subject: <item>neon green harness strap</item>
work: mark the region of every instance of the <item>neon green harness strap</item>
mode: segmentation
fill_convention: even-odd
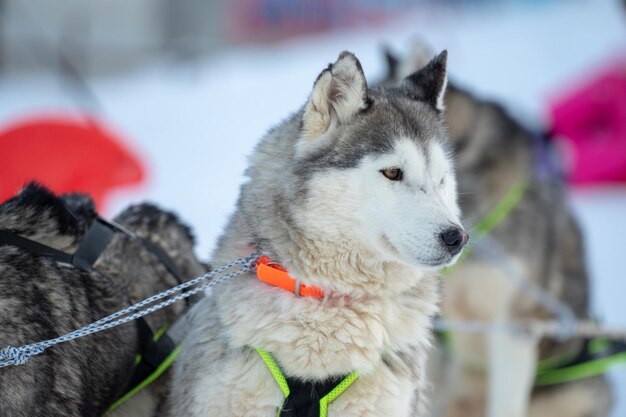
[[[520,180],[513,185],[491,211],[484,216],[474,228],[474,233],[479,237],[487,235],[501,223],[519,203],[524,195],[529,183],[524,180]]]
[[[272,355],[260,348],[257,348],[257,351],[263,360],[267,367],[279,386],[284,396],[286,397],[290,395],[290,390],[286,380],[279,366],[274,359]]]
[[[538,372],[535,381],[535,386],[544,386],[558,384],[582,379],[603,374],[612,367],[621,364],[626,364],[626,352],[622,352],[614,355],[589,361],[559,369]]]
[[[472,235],[480,238],[489,234],[502,222],[519,203],[522,199],[528,186],[527,180],[520,180],[511,187],[493,209],[488,212],[473,228]],[[469,244],[464,250],[456,264],[452,266],[448,267],[443,270],[444,275],[455,269],[471,252],[472,247]]]
[[[538,364],[535,382],[535,386],[542,386],[558,384],[595,376],[603,374],[609,369],[618,365],[626,365],[626,343],[615,341],[604,337],[600,337],[587,341],[580,351],[570,351],[553,358],[544,359]]]
[[[359,375],[359,372],[353,372],[340,381],[334,388],[321,398],[319,400],[319,417],[327,417],[328,413],[328,405],[336,399],[352,385]],[[292,393],[289,385],[278,364],[275,360],[272,355],[261,348],[256,348],[257,351],[280,388],[284,396],[285,402]],[[280,416],[282,412],[281,407],[278,407],[277,416]]]
[[[141,383],[134,387],[123,396],[113,403],[107,411],[107,413],[113,410],[119,406],[144,388],[149,385],[162,375],[172,364],[181,351],[180,345],[160,364],[156,370],[145,379]]]
[[[353,382],[357,379],[359,375],[357,371],[350,374],[342,381],[329,393],[327,395],[320,399],[320,417],[327,417],[328,410],[328,405],[332,402],[351,386]]]

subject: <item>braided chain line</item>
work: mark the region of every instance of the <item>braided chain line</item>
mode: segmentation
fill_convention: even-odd
[[[20,365],[26,362],[32,356],[40,354],[49,347],[121,325],[149,314],[206,289],[210,288],[244,273],[255,270],[260,253],[256,252],[247,257],[237,259],[221,267],[194,279],[183,283],[177,286],[147,298],[135,304],[76,330],[59,337],[19,347],[6,346],[0,350],[0,368],[12,365]],[[233,267],[238,264],[242,264],[243,268],[229,273],[185,292],[180,291],[198,284]],[[141,310],[141,308],[167,297],[172,297],[159,303]]]

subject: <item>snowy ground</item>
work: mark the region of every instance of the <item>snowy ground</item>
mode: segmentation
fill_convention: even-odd
[[[111,214],[130,202],[150,199],[176,211],[193,226],[199,241],[198,250],[201,257],[207,258],[236,198],[248,154],[261,135],[270,127],[303,103],[317,74],[345,48],[354,51],[361,60],[367,75],[374,79],[384,73],[380,45],[385,41],[400,51],[405,50],[412,35],[424,36],[436,49],[448,48],[451,77],[483,95],[500,99],[521,118],[536,126],[542,122],[547,99],[566,83],[578,78],[619,50],[626,51],[626,22],[618,1],[579,0],[539,6],[503,5],[496,11],[482,13],[472,10],[450,12],[433,8],[428,15],[412,14],[386,27],[311,37],[260,49],[236,49],[185,67],[162,61],[124,77],[89,81],[101,107],[100,115],[128,137],[131,144],[145,159],[150,171],[150,180],[144,187],[117,193],[108,210]],[[626,304],[621,300],[626,291],[626,257],[621,256],[626,230],[626,188],[575,190],[571,198],[586,232],[589,260],[595,285],[593,297],[596,311],[607,323],[626,326]],[[73,111],[82,105],[54,75],[0,79],[0,124],[29,113],[62,108]],[[626,416],[626,368],[614,372],[621,401],[613,416]]]

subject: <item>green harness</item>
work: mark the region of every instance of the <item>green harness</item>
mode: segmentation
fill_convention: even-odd
[[[582,349],[563,354],[552,358],[545,359],[539,362],[536,371],[535,386],[546,386],[564,383],[604,374],[612,367],[616,365],[622,365],[626,363],[626,343],[602,337],[586,340]]]
[[[284,397],[284,401],[282,406],[278,408],[276,417],[327,417],[328,409],[328,405],[336,399],[352,385],[359,375],[358,371],[341,378],[332,378],[326,381],[319,383],[305,382],[295,379],[285,377],[280,368],[280,367],[271,354],[258,347],[257,351],[281,390]]]
[[[519,203],[523,197],[528,186],[528,181],[518,181],[513,185],[491,211],[480,220],[472,230],[472,236],[479,238],[486,236],[494,230],[510,213]],[[450,272],[465,259],[470,255],[472,249],[471,245],[465,248],[460,258],[455,265],[444,269],[444,275]]]

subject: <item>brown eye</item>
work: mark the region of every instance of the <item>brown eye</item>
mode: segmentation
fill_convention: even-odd
[[[392,167],[391,168],[387,168],[380,171],[384,176],[390,180],[394,181],[398,181],[402,180],[403,174],[402,170],[398,168]]]

